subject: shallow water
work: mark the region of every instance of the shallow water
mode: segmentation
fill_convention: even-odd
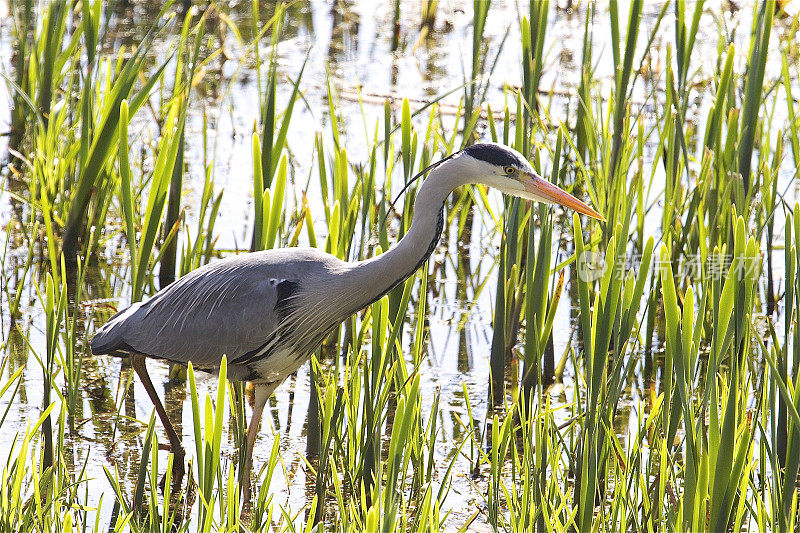
[[[306,103],[298,102],[288,137],[293,179],[287,193],[291,206],[305,190],[311,206],[320,206],[314,220],[320,242],[325,233],[312,139],[317,130],[330,135],[325,79],[328,72],[336,85],[349,159],[355,163],[368,158],[366,140],[383,114],[383,99],[410,99],[412,110],[464,82],[471,46],[472,2],[442,2],[435,33],[418,43],[418,3],[402,2],[400,51],[391,51],[392,2],[356,1],[298,1],[289,8],[288,27],[278,48],[280,74],[294,80],[307,53],[309,61],[301,83]],[[501,235],[488,215],[477,210],[469,245],[444,241],[431,260],[436,282],[429,286],[428,313],[429,335],[422,383],[426,398],[441,390],[441,459],[449,459],[458,428],[454,416],[466,417],[461,382],[466,384],[478,419],[487,407],[488,373],[496,257]],[[193,95],[186,133],[188,167],[183,202],[192,228],[203,183],[203,114],[207,116],[213,174],[217,191],[225,190],[217,226],[217,248],[228,250],[248,248],[252,225],[252,173],[250,133],[258,114],[258,85],[252,60],[228,33],[225,58],[216,60]],[[136,378],[123,396],[131,371],[121,358],[87,356],[83,386],[83,415],[77,436],[70,437],[76,466],[86,462],[89,476],[97,481],[87,488],[91,505],[110,490],[101,467],[114,464],[131,491],[138,471],[142,425],[132,420],[148,421],[153,406]],[[270,400],[254,454],[256,466],[266,461],[274,433],[280,440],[288,475],[269,488],[297,509],[309,498],[304,456],[309,384],[308,365],[304,365]],[[41,411],[42,374],[33,352],[42,350],[44,320],[33,285],[25,287],[23,327],[34,351],[30,351],[11,325],[5,300],[0,318],[7,378],[19,366],[27,368],[0,437],[0,446],[7,447]],[[585,4],[573,10],[563,5],[548,23],[543,89],[554,91],[549,110],[555,124],[574,111],[574,97],[580,64]],[[520,85],[519,28],[516,2],[493,2],[486,30],[492,59],[508,31],[486,98],[495,112],[506,104],[503,84]],[[125,307],[131,289],[125,285],[125,258],[107,254],[87,287],[89,303]],[[110,17],[108,49],[134,43],[152,23],[158,2],[137,1],[120,7]],[[706,14],[696,46],[709,52],[697,56],[716,57],[717,20],[724,20],[728,31],[737,27],[736,42],[746,47],[751,15],[745,10]],[[456,530],[483,500],[469,476],[469,463],[458,461],[449,501],[454,511],[448,525]],[[4,240],[3,281],[11,287],[27,254],[10,227],[12,198],[0,191],[0,234]],[[191,436],[192,416],[184,385],[169,382],[167,365],[149,361],[150,375],[177,420],[181,420],[186,436]],[[553,328],[556,359],[571,345],[578,350],[571,290],[564,291]],[[608,36],[595,30],[596,78],[608,87],[612,78]],[[0,21],[0,59],[4,73],[11,73],[12,28],[7,16]],[[132,137],[146,143],[157,134],[145,109],[130,127]],[[554,265],[566,260],[570,230],[562,225],[554,231]],[[230,15],[249,40],[250,2],[231,5]],[[566,403],[575,393],[571,367],[568,363],[564,382],[551,390],[555,400]],[[647,113],[660,104],[645,99],[651,90],[641,77],[632,98]],[[628,403],[635,404],[649,385],[639,364]],[[0,91],[0,132],[8,128],[10,96],[4,86]],[[654,44],[662,55],[672,30],[669,13]],[[162,59],[181,28],[178,24],[153,50]],[[657,235],[661,224],[658,205],[649,212],[645,230]],[[649,30],[660,7],[646,3],[643,30]],[[201,394],[216,389],[216,377],[199,375]],[[710,102],[702,95],[696,103],[694,116],[704,117]],[[444,99],[443,109],[453,111],[462,93]],[[456,265],[460,256],[474,276],[468,280]],[[620,413],[619,433],[637,412]],[[235,447],[229,439],[223,446],[223,457],[233,458]],[[280,88],[278,103],[286,101],[291,88],[288,83]],[[116,421],[116,408],[122,401],[128,420]],[[792,191],[787,168],[778,187]],[[699,64],[703,78],[711,74],[716,65]],[[597,9],[597,23],[606,23],[607,10]],[[490,196],[497,213],[502,205],[500,195]],[[652,65],[657,87],[664,73]],[[102,522],[110,518],[110,505],[104,505]],[[656,153],[648,145],[646,167]],[[262,4],[262,18],[271,11],[270,4]],[[478,285],[488,278],[485,289],[476,295]],[[267,39],[263,39],[262,58],[267,57]],[[4,155],[6,138],[0,138],[0,153]],[[656,177],[654,189],[663,182]]]

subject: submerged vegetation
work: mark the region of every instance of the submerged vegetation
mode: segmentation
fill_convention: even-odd
[[[212,1],[202,8],[168,5],[127,41],[115,33],[132,12],[96,1],[11,2],[9,60],[3,72],[10,106],[0,186],[2,231],[0,393],[0,531],[466,530],[480,522],[497,531],[797,530],[800,459],[800,212],[797,174],[800,162],[798,18],[773,0],[740,9],[697,3],[537,2],[522,11],[485,0],[459,5],[469,15],[459,53],[461,84],[435,90],[424,101],[371,94],[369,78],[354,90],[332,59],[299,44],[311,6],[254,2],[233,9]],[[268,408],[257,444],[255,500],[247,507],[240,497],[242,462],[234,453],[244,440],[249,391],[241,384],[181,367],[164,369],[165,394],[188,452],[188,482],[170,495],[172,455],[158,446],[164,439],[124,359],[91,356],[87,341],[114,310],[146,298],[179,276],[224,255],[279,247],[312,245],[346,260],[366,259],[389,248],[410,226],[416,183],[393,205],[393,193],[424,167],[480,138],[515,146],[549,180],[583,197],[608,219],[602,223],[515,199],[502,202],[480,187],[457,191],[447,203],[443,245],[417,274],[341,326]],[[459,14],[438,1],[395,2],[384,4],[386,58],[422,55],[433,65],[438,33],[450,32]],[[446,302],[463,306],[443,327],[463,333],[471,315],[482,314],[492,328],[470,362],[443,370],[434,354]],[[337,1],[331,8],[331,40],[344,47],[344,33],[351,7]],[[226,139],[218,116],[249,106],[248,123]],[[221,169],[214,159],[230,149],[240,136],[252,158]],[[564,19],[581,30],[571,51],[554,29]],[[574,76],[559,80],[558,54],[575,54]],[[219,227],[225,216],[245,210],[246,227]],[[249,101],[235,92],[249,82]],[[293,433],[292,417],[302,417],[301,429]]]

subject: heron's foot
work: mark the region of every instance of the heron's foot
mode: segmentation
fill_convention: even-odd
[[[171,447],[168,446],[165,448],[173,453],[173,460],[171,474],[171,482],[170,493],[174,494],[180,491],[185,473],[185,452],[181,447],[177,452]],[[167,473],[162,476],[159,486],[160,491],[164,494],[166,485]]]
[[[242,484],[242,511],[245,513],[249,513],[252,509],[252,487],[250,477],[250,473],[248,472],[245,477]]]

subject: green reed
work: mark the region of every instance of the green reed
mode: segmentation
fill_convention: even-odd
[[[426,35],[434,29],[436,14],[439,4],[439,0],[423,0],[420,7],[420,11],[421,25],[420,30],[421,34]]]
[[[14,79],[15,85],[20,89],[13,92],[12,98],[11,121],[8,145],[11,150],[19,150],[27,125],[28,116],[26,112],[36,107],[30,96],[34,92],[30,86],[28,72],[26,67],[16,69]],[[28,57],[28,52],[30,48],[29,35],[33,25],[33,0],[28,0],[21,4],[15,4],[11,14],[14,19],[16,30],[14,53],[18,59]]]
[[[189,229],[185,222],[183,234],[185,239],[182,252],[179,272],[181,276],[209,262],[213,254],[217,237],[215,233],[215,225],[220,208],[223,192],[216,192],[214,182],[211,176],[211,171],[208,167],[205,172],[205,177],[197,221],[196,233],[193,238]]]
[[[530,131],[533,113],[539,108],[538,101],[538,93],[544,62],[544,50],[549,8],[549,0],[539,2],[530,2],[529,17],[523,17],[521,21],[521,31],[523,62],[522,74],[523,80],[522,92],[525,100],[525,112],[526,130]],[[518,150],[526,156],[531,152],[528,144],[517,145]],[[529,140],[531,136],[527,135],[524,140]]]
[[[82,107],[89,108],[90,112],[83,115],[86,120],[83,124],[80,157],[77,161],[76,170],[77,175],[62,216],[67,220],[63,232],[62,253],[71,260],[77,256],[80,242],[85,231],[87,213],[95,190],[100,190],[107,181],[105,170],[108,161],[113,157],[115,144],[119,141],[120,113],[122,101],[129,100],[129,116],[133,115],[145,102],[167,63],[149,76],[147,82],[134,93],[134,84],[145,66],[146,55],[154,37],[154,32],[150,32],[131,57],[119,63],[106,62],[97,68],[98,73],[112,68],[112,77],[102,89],[108,96],[100,102],[94,102],[93,95],[98,87],[84,91]],[[71,60],[77,64],[80,60],[80,54],[75,54]],[[86,76],[86,83],[94,79]],[[96,83],[104,83],[99,78]]]
[[[464,146],[471,144],[477,140],[474,130],[481,113],[481,105],[486,97],[489,86],[489,78],[497,66],[499,57],[509,32],[508,27],[504,36],[500,42],[494,59],[490,60],[487,40],[484,34],[489,11],[491,7],[491,0],[473,0],[472,45],[471,52],[470,75],[469,79],[465,79],[463,105],[463,111],[464,125],[462,134]]]
[[[625,108],[628,98],[627,94],[632,72],[633,62],[637,41],[643,2],[635,0],[630,4],[629,16],[624,49],[620,50],[621,41],[619,27],[618,7],[616,1],[612,0],[609,5],[609,10],[611,26],[611,41],[615,78],[615,103],[613,115],[614,120],[609,178],[614,178],[622,143]]]
[[[742,122],[739,138],[739,154],[738,169],[741,174],[745,193],[747,193],[750,187],[751,162],[753,150],[753,144],[758,124],[759,109],[761,105],[767,54],[775,7],[775,0],[770,0],[761,3],[758,15],[754,20],[754,29],[750,47],[749,66],[744,88],[745,94],[743,105]]]
[[[185,121],[186,109],[183,99],[177,99],[170,107],[162,137],[157,150],[157,156],[145,209],[141,216],[141,232],[134,225],[137,210],[133,200],[135,193],[132,189],[128,153],[127,130],[128,106],[126,101],[122,101],[119,139],[120,197],[126,228],[126,232],[132,267],[132,302],[140,301],[145,292],[145,284],[151,271],[151,260],[159,259],[154,253],[158,234],[162,224],[162,217],[171,181],[181,148]]]
[[[181,126],[180,138],[169,185],[169,194],[164,215],[163,230],[163,249],[161,253],[159,275],[159,286],[163,288],[175,280],[178,251],[178,243],[175,237],[180,221],[180,208],[183,185],[185,141],[185,132]],[[191,28],[191,23],[195,10],[189,10],[184,20],[179,39],[178,48],[175,55],[176,59],[172,97],[184,103],[188,102],[192,85],[194,81],[196,68],[199,63],[200,48],[204,32],[205,17],[201,17],[196,27]],[[195,36],[192,48],[188,51],[190,28]]]
[[[259,33],[267,29],[271,30],[272,51],[266,76],[265,85],[266,94],[261,103],[260,127],[261,131],[261,150],[260,155],[261,171],[263,178],[263,185],[265,189],[270,187],[275,176],[281,155],[287,146],[286,139],[295,104],[300,96],[300,84],[308,57],[305,61],[292,85],[292,91],[283,112],[279,114],[276,105],[276,97],[278,89],[278,79],[276,57],[277,44],[280,40],[285,16],[285,6],[281,3],[273,16]],[[258,50],[257,40],[253,45],[254,49]],[[259,85],[261,88],[260,67],[259,69]]]

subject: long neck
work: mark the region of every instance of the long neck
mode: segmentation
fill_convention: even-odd
[[[351,264],[346,275],[349,294],[354,295],[352,303],[354,310],[362,308],[375,301],[416,272],[432,253],[441,236],[444,220],[444,202],[452,191],[465,183],[460,177],[459,166],[453,161],[433,170],[418,191],[414,205],[414,212],[410,228],[398,243],[385,253],[367,260]]]

